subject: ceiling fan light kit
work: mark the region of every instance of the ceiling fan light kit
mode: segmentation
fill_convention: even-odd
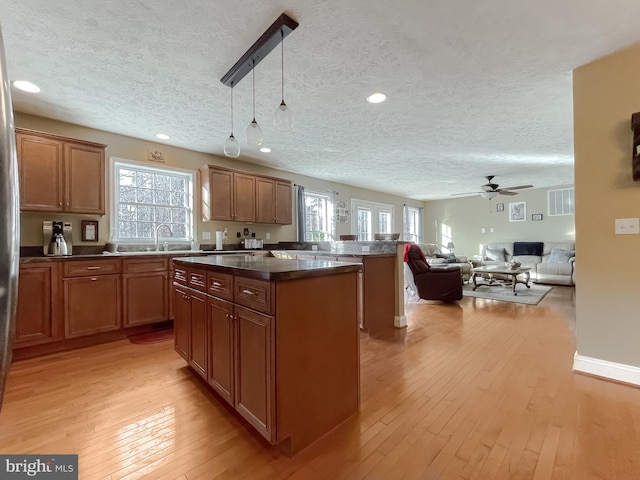
[[[255,66],[279,44],[283,44],[284,38],[290,33],[297,28],[299,24],[284,12],[245,53],[221,79],[222,84],[232,88],[250,72],[254,72],[253,81],[253,120],[246,129],[247,143],[252,146],[259,147],[264,141],[263,133],[255,118]],[[281,77],[282,81],[282,100],[274,113],[274,127],[280,131],[288,131],[292,129],[292,115],[291,111],[284,101],[284,49],[282,45]],[[225,155],[227,155],[226,145],[236,138],[232,134],[225,143]]]

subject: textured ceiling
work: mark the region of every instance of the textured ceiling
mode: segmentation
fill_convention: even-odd
[[[301,24],[285,41],[285,99],[294,112],[294,131],[286,133],[275,132],[271,116],[280,100],[280,55],[277,49],[256,67],[256,117],[273,152],[266,155],[245,145],[243,131],[251,119],[251,76],[246,77],[234,88],[236,137],[242,140],[241,159],[280,169],[418,199],[446,198],[453,193],[477,191],[487,174],[494,174],[500,186],[527,184],[542,187],[573,183],[572,69],[639,40],[640,1],[605,2],[600,0],[457,0],[369,0],[284,2],[248,0],[140,0],[118,1],[74,0],[0,0],[0,12],[10,79],[28,79],[43,89],[37,96],[12,89],[15,110],[157,142],[154,133],[169,133],[169,144],[198,151],[222,155],[223,144],[230,131],[229,90],[218,80],[283,11]],[[370,105],[364,99],[377,89],[387,94],[387,102]]]

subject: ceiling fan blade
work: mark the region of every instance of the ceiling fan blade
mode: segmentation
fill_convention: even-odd
[[[498,193],[501,195],[514,196],[518,194],[517,192],[512,192],[507,190],[503,190],[501,189]]]
[[[502,190],[516,190],[520,189],[533,188],[533,185],[521,185],[519,186],[507,187]]]
[[[459,193],[451,194],[451,196],[468,195],[475,195],[480,194],[485,192],[466,192],[464,193]]]

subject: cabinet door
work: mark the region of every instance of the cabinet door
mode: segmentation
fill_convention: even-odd
[[[292,186],[290,182],[277,181],[275,187],[275,208],[276,224],[292,224]]]
[[[203,205],[203,220],[221,220],[230,221],[234,220],[233,199],[234,188],[233,177],[233,173],[230,171],[213,169],[209,169],[208,174],[208,189],[209,193],[208,198],[203,198],[203,202],[209,201],[209,205]],[[209,215],[204,214],[208,211]]]
[[[275,185],[275,181],[271,179],[258,177],[256,179],[256,221],[266,223],[276,223],[275,199],[276,197]]]
[[[173,297],[174,331],[174,348],[188,363],[189,359],[189,351],[191,322],[191,307],[189,293],[189,289],[181,286],[174,283]]]
[[[81,144],[65,143],[65,212],[104,215],[105,211],[104,204],[105,193],[104,189],[105,179],[104,148]]]
[[[19,165],[19,174],[21,205],[21,210],[52,212],[59,212],[63,210],[63,143],[56,140],[18,133],[16,137],[17,145],[17,154]]]
[[[207,311],[206,294],[190,290],[190,334],[189,357],[189,364],[205,379],[207,379],[207,345],[208,341],[207,332]]]
[[[208,382],[229,404],[234,405],[234,336],[233,327],[234,323],[233,310],[233,305],[229,302],[220,299],[208,297],[208,320],[209,346]]]
[[[120,274],[88,277],[64,278],[64,290],[65,337],[71,338],[104,332],[120,328],[121,320],[120,295],[121,285]]]
[[[256,217],[255,214],[255,176],[239,173],[233,173],[234,183],[234,217],[234,221],[254,222]]]
[[[270,443],[275,441],[274,419],[275,415],[275,394],[273,332],[273,317],[261,314],[242,307],[236,307],[236,361],[235,404],[236,410],[260,432]]]
[[[57,339],[57,324],[59,316],[57,310],[58,288],[57,267],[56,263],[21,264],[19,272],[19,283],[17,307],[13,345],[16,348],[51,342]]]
[[[167,320],[169,316],[168,311],[169,302],[168,297],[167,272],[151,272],[145,273],[123,275],[123,306],[124,312],[123,327],[159,322]]]

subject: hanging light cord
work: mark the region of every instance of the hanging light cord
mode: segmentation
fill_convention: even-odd
[[[255,117],[255,59],[253,60],[252,77],[252,82],[253,100],[253,122],[256,122]]]
[[[281,30],[281,80],[282,86],[281,84],[282,92],[282,103],[284,103],[284,44],[283,46],[284,40],[284,33],[282,29]]]
[[[230,90],[231,98],[231,103],[230,101],[231,107],[231,136],[233,136],[234,125],[233,112],[233,85],[232,85]]]

